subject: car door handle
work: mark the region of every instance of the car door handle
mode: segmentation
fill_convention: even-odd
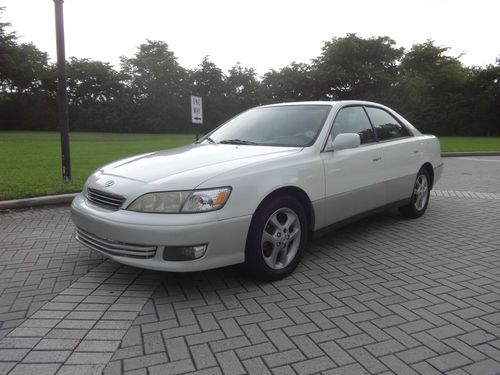
[[[421,151],[418,150],[415,150],[414,149],[413,154],[417,154]]]
[[[383,158],[379,157],[375,157],[377,158],[373,158],[372,161],[375,162],[379,161]]]

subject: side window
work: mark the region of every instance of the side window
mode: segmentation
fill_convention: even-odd
[[[337,115],[331,131],[332,142],[338,134],[347,133],[355,133],[360,135],[361,144],[372,142],[375,142],[374,132],[363,108],[359,106],[355,106],[351,107],[342,108]]]
[[[377,136],[379,140],[385,140],[402,137],[409,136],[407,129],[402,126],[394,117],[384,110],[378,108],[370,107],[366,107],[366,110],[375,129]]]

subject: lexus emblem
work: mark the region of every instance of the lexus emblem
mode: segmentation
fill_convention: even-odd
[[[109,187],[113,185],[114,183],[114,181],[112,180],[108,180],[110,181],[105,182],[104,186],[107,187]]]

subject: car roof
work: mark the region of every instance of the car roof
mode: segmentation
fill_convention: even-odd
[[[311,101],[289,102],[278,103],[266,105],[261,106],[261,108],[267,107],[286,106],[312,105],[328,105],[333,107],[338,104],[347,105],[355,105],[353,104],[362,105],[371,105],[384,106],[374,102],[359,100],[341,100],[339,101]]]

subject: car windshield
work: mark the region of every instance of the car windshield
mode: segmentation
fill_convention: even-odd
[[[301,147],[308,146],[313,144],[331,108],[327,105],[296,105],[292,106],[282,106],[255,108],[245,112],[230,120],[201,140],[213,143],[283,146]]]

